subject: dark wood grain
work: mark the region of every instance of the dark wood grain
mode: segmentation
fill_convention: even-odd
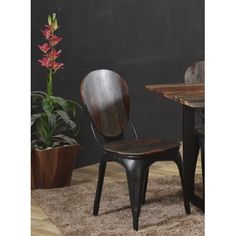
[[[44,188],[52,188],[68,186],[70,183],[72,172],[74,168],[75,160],[77,154],[79,150],[79,145],[70,145],[66,146],[58,147],[44,150],[32,150],[31,165],[31,189]]]
[[[128,88],[126,83],[117,73],[107,70],[103,69],[101,70],[97,70],[90,73],[84,78],[81,84],[81,96],[84,104],[86,105],[92,120],[99,132],[103,135],[107,137],[114,137],[119,135],[123,132],[126,125],[128,121],[128,117],[130,109],[130,106]]]
[[[178,84],[162,84],[146,85],[146,89],[152,92],[158,93],[165,97],[166,97],[171,100],[173,100],[187,106],[195,108],[200,108],[204,107],[204,83],[194,84],[176,83]]]
[[[176,142],[165,141],[157,139],[133,139],[131,140],[124,140],[108,143],[103,146],[104,149],[108,152],[117,153],[121,155],[132,156],[137,156],[141,157],[148,156],[154,154],[162,154],[165,152],[173,150],[178,150],[180,144]]]

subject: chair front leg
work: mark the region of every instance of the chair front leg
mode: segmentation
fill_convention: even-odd
[[[97,216],[98,214],[100,202],[102,190],[104,179],[106,167],[106,161],[102,159],[101,161],[100,161],[98,177],[96,193],[94,202],[93,213],[94,216]]]
[[[146,172],[144,183],[143,191],[142,200],[142,204],[145,204],[146,200],[146,194],[148,181],[149,171],[149,167]]]
[[[142,160],[123,159],[123,164],[126,170],[126,174],[127,178],[129,193],[131,205],[133,220],[133,229],[137,231],[138,231],[138,221],[141,209],[141,205],[143,197],[146,170],[145,172],[145,165]]]

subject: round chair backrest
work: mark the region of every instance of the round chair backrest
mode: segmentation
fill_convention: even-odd
[[[128,91],[128,87],[124,79],[118,74],[112,71],[103,69],[93,71],[86,75],[81,84],[80,92],[83,102],[86,106],[91,118],[93,123],[101,134],[106,137],[115,137],[123,133],[128,120],[130,108],[129,95]]]
[[[185,73],[184,78],[186,84],[200,83],[204,82],[205,78],[205,65],[204,61],[200,61],[195,63],[194,63],[188,67]]]

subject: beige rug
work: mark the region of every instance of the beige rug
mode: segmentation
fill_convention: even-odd
[[[184,209],[182,197],[182,193],[178,176],[149,179],[147,194],[147,200],[146,204],[142,206],[141,213],[139,220],[139,231],[135,232],[132,228],[132,216],[130,206],[127,184],[126,182],[119,182],[112,184],[107,184],[105,181],[100,206],[99,217],[92,216],[92,210],[96,185],[92,183],[88,183],[64,188],[47,190],[36,190],[32,191],[33,196],[38,202],[41,207],[56,225],[64,236],[137,236],[145,235],[150,236],[168,236],[172,235],[187,236],[197,236],[204,235],[204,215],[194,207],[191,207],[192,211],[192,215],[186,215]]]

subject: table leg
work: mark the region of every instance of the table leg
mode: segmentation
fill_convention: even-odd
[[[183,153],[184,171],[186,184],[189,198],[190,202],[194,205],[200,208],[204,211],[204,203],[203,199],[199,198],[194,192],[194,179],[196,163],[197,159],[196,150],[195,136],[194,125],[194,109],[190,107],[183,105]]]

